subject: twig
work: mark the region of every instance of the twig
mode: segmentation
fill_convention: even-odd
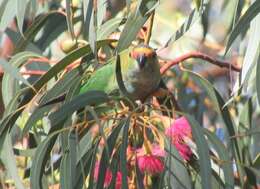
[[[147,34],[145,38],[144,44],[145,43],[147,45],[148,45],[151,37],[153,25],[155,12],[154,10],[151,14],[149,21],[149,24]]]
[[[46,71],[36,70],[29,70],[25,71],[21,71],[20,73],[23,75],[30,75],[33,76],[31,75],[39,76],[43,75],[47,72]],[[4,72],[0,72],[0,76],[1,78],[4,74]]]
[[[214,58],[200,52],[196,52],[196,51],[194,52],[190,52],[181,56],[177,58],[172,61],[169,62],[162,66],[160,70],[161,74],[164,74],[167,70],[173,66],[178,64],[188,59],[192,58],[196,58],[204,60],[217,66],[226,68],[230,68],[234,71],[239,72],[241,71],[241,68],[238,67],[230,63],[230,62],[218,60]]]

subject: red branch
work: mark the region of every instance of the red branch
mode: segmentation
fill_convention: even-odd
[[[33,76],[31,75],[39,76],[43,75],[47,72],[46,71],[36,70],[29,70],[25,71],[21,71],[19,72],[23,75],[28,75]],[[0,72],[0,77],[2,77],[4,73],[5,72]]]
[[[192,58],[196,58],[204,60],[215,65],[220,67],[229,68],[237,72],[240,72],[241,70],[242,69],[238,67],[230,63],[230,62],[218,60],[214,58],[200,52],[196,52],[196,51],[194,52],[190,52],[179,57],[178,57],[162,66],[160,70],[161,74],[164,74],[167,70],[173,66],[178,64],[188,59]]]

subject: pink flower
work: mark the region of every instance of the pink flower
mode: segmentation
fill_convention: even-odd
[[[190,148],[185,142],[185,138],[192,138],[192,132],[189,123],[185,117],[181,117],[181,118],[176,119],[174,123],[166,130],[166,136],[170,137],[172,141],[172,144],[175,145],[176,148],[179,152],[183,159],[188,160],[189,160],[192,154],[192,152]]]
[[[152,175],[155,175],[160,173],[163,172],[164,168],[164,163],[162,159],[165,155],[165,154],[164,150],[160,149],[161,148],[157,145],[153,145],[152,152],[151,154],[145,154],[144,150],[142,149],[137,150],[137,160],[138,166],[141,172],[144,173],[148,173]]]
[[[161,159],[155,156],[151,155],[147,155],[139,157],[138,158],[137,160],[139,168],[142,173],[144,173],[146,172],[151,174],[154,175],[161,173],[164,169],[164,164]]]
[[[112,180],[112,176],[113,178],[111,170],[108,168],[107,167],[105,178],[104,184],[104,188],[107,188],[110,184]],[[121,189],[122,181],[122,174],[119,170],[116,175],[116,184],[115,189]],[[98,161],[95,166],[94,173],[94,179],[96,183],[98,179],[99,170],[99,166],[100,164]]]
[[[117,173],[116,182],[116,184],[115,189],[121,189],[122,187],[122,174],[119,170]]]
[[[111,182],[112,178],[112,174],[111,170],[107,168],[105,177],[104,186],[105,188],[108,187]],[[97,162],[94,169],[94,178],[95,182],[97,182],[99,174],[99,167],[100,163],[98,162]]]

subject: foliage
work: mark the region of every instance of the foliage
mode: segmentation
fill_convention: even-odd
[[[210,64],[202,59],[192,62],[188,60],[179,66],[173,66],[163,75],[163,79],[180,106],[180,111],[172,99],[170,107],[166,102],[154,103],[155,97],[144,102],[134,102],[125,95],[120,66],[119,55],[131,46],[146,42],[157,50],[161,64],[183,53],[181,46],[185,46],[185,50],[210,49],[209,39],[217,33],[210,28],[220,20],[212,20],[210,14],[216,2],[198,0],[167,9],[169,1],[146,0],[125,1],[122,5],[108,0],[54,0],[50,1],[38,0],[0,0],[0,30],[11,39],[14,48],[11,57],[0,57],[0,64],[4,71],[1,83],[4,110],[0,124],[0,181],[3,188],[14,187],[20,189],[31,188],[124,188],[231,188],[237,186],[244,188],[259,188],[259,160],[259,128],[260,72],[260,32],[259,23],[260,1],[256,0],[251,3],[242,0],[232,1],[224,0],[219,8],[230,17],[224,17],[226,29],[223,42],[212,42],[223,44],[220,50],[208,50],[207,53],[213,52],[223,58],[230,59],[235,51],[240,53],[236,58],[238,63],[243,61],[241,70],[237,75],[230,67],[223,77],[216,77],[200,70],[212,70]],[[102,66],[112,59],[117,60],[115,67],[120,93],[116,92],[108,93],[92,90],[79,95],[80,86]],[[224,79],[223,86],[218,86],[218,79]],[[237,83],[230,89],[230,84],[235,79]],[[191,13],[187,14],[183,7],[188,7]],[[194,43],[191,36],[192,32],[197,38]],[[197,33],[198,27],[202,28],[202,35]],[[172,128],[173,133],[167,131]]]

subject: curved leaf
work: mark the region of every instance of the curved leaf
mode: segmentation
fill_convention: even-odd
[[[239,20],[232,31],[229,37],[226,47],[225,54],[226,54],[232,44],[239,34],[245,32],[249,27],[251,21],[259,14],[260,10],[260,2],[256,0],[247,10],[245,13]]]
[[[204,136],[203,129],[193,117],[189,115],[185,114],[185,116],[189,122],[192,129],[192,135],[194,139],[197,146],[198,155],[199,157],[200,173],[202,185],[202,188],[212,189],[212,179],[211,166],[209,154],[209,150],[208,145]]]
[[[103,103],[108,101],[109,99],[107,95],[103,92],[99,91],[90,91],[88,92],[87,92],[78,96],[70,101],[71,102],[66,103],[59,108],[58,110],[51,114],[50,114],[49,118],[52,125],[54,125],[58,124],[63,121],[74,112],[86,106],[87,105],[95,105]]]
[[[139,1],[139,5],[135,11],[131,13],[127,20],[123,30],[120,36],[117,47],[117,52],[120,52],[127,48],[135,38],[137,34],[141,28],[145,23],[149,17],[152,11],[153,9],[154,11],[155,5],[159,2],[156,0],[145,0],[143,1]]]
[[[14,80],[14,78],[24,83],[28,86],[32,88],[33,88],[29,82],[22,76],[17,68],[21,67],[29,58],[38,57],[36,58],[42,57],[42,56],[33,52],[26,51],[17,54],[11,58],[11,59],[8,63],[4,63],[1,60],[0,59],[0,63],[3,63],[3,65],[4,69],[8,74],[4,74],[2,88],[3,96],[3,100],[6,107],[8,103],[9,103],[14,96],[18,87],[18,82]]]
[[[223,166],[224,177],[225,183],[225,187],[226,189],[230,189],[234,188],[234,182],[233,171],[232,162],[228,155],[229,154],[226,148],[221,142],[214,134],[209,131],[205,129],[204,130],[204,131],[208,138],[211,143],[212,143],[213,147],[217,152],[219,156],[220,160],[224,162],[222,168]]]

